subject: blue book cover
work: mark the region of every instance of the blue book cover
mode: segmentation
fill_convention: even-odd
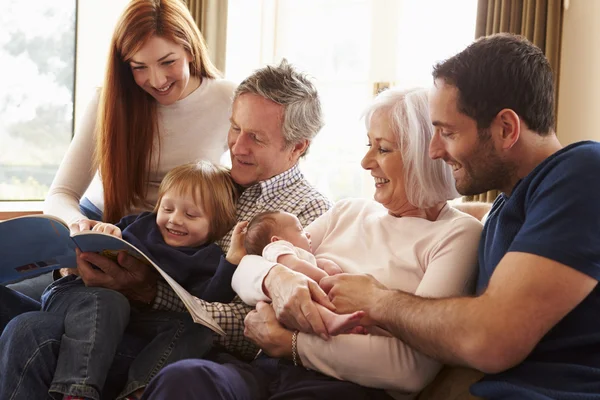
[[[0,223],[0,283],[8,283],[35,276],[59,268],[76,268],[75,249],[75,243],[71,240],[69,229],[64,222],[57,218],[44,215],[35,215],[15,218]]]
[[[0,223],[0,258],[1,262],[0,275],[0,283],[4,284],[35,276],[59,268],[76,268],[76,251],[77,246],[82,252],[97,252],[115,260],[118,251],[126,250],[132,255],[148,264],[154,264],[141,251],[120,238],[99,232],[87,231],[80,232],[71,236],[70,231],[66,224],[58,218],[47,215],[31,215],[8,220]]]

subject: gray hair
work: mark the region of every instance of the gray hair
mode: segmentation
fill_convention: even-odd
[[[373,116],[376,112],[380,111],[387,114],[393,131],[396,137],[401,153],[404,167],[405,189],[408,201],[418,208],[427,208],[444,201],[459,197],[459,193],[456,190],[451,168],[442,159],[432,160],[429,156],[429,145],[434,133],[434,128],[430,119],[428,99],[428,93],[426,89],[418,88],[408,89],[392,88],[381,92],[367,108],[364,113],[366,129],[369,130]]]
[[[312,140],[324,125],[320,101],[316,88],[305,75],[298,71],[284,58],[278,66],[267,66],[257,70],[243,81],[237,88],[233,100],[246,93],[255,94],[281,105],[284,106],[282,130],[286,146],[291,146],[308,139],[309,143],[303,155],[305,155]]]

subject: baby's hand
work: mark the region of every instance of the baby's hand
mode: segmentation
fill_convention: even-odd
[[[323,270],[330,276],[338,274],[343,273],[342,269],[339,266],[339,265],[328,259],[320,258],[316,260],[317,262],[317,266],[321,269]]]
[[[243,221],[236,224],[232,233],[231,243],[228,251],[226,257],[227,261],[234,265],[238,265],[243,257],[247,254],[244,245],[245,238],[246,232],[247,221]]]
[[[122,238],[122,234],[120,228],[112,224],[106,223],[99,223],[95,225],[94,225],[92,229],[92,231],[100,232],[114,236],[120,238]]]

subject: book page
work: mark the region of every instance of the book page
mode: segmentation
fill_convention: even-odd
[[[181,299],[191,315],[194,321],[209,328],[220,335],[225,336],[225,333],[219,325],[214,321],[212,317],[205,309],[197,298],[192,295],[174,280],[139,249],[122,239],[105,233],[89,231],[83,231],[73,235],[72,238],[81,251],[86,252],[95,252],[116,260],[116,254],[120,251],[126,251],[131,255],[150,265],[156,269]]]

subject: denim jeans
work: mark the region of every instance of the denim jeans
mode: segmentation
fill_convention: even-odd
[[[63,330],[62,318],[56,316],[52,314],[39,311],[34,311],[19,315],[10,321],[0,337],[0,384],[0,398],[4,400],[37,399],[51,399],[48,390],[49,384],[53,378],[60,341]]]
[[[177,361],[189,358],[203,358],[211,348],[214,338],[212,331],[201,325],[194,323],[190,315],[186,313],[182,313],[158,311],[140,311],[132,310],[130,323],[127,328],[124,342],[120,344],[131,348],[140,349],[139,353],[129,366],[126,383],[118,398],[122,398],[148,385],[152,378],[156,375],[166,366]]]
[[[48,399],[50,387],[54,378],[62,335],[65,331],[63,314],[51,312],[26,312],[40,309],[40,304],[0,285],[0,321],[9,321],[0,338],[0,399]],[[101,399],[110,399],[121,398],[146,385],[163,367],[181,359],[203,357],[212,345],[213,335],[210,330],[193,322],[187,313],[180,313],[156,311],[139,311],[132,308],[130,319],[123,338],[118,347],[101,394]]]
[[[52,283],[54,279],[53,276],[53,272],[48,272],[37,276],[30,278],[23,279],[17,282],[6,285],[7,287],[20,293],[38,302],[41,300],[41,296],[46,287]]]
[[[130,308],[128,299],[117,291],[98,287],[86,287],[81,279],[73,274],[56,281],[49,286],[42,296],[42,310],[62,316],[64,320],[64,332],[61,339],[59,352],[53,379],[49,389],[51,393],[75,396],[98,400],[117,349],[129,320]]]

